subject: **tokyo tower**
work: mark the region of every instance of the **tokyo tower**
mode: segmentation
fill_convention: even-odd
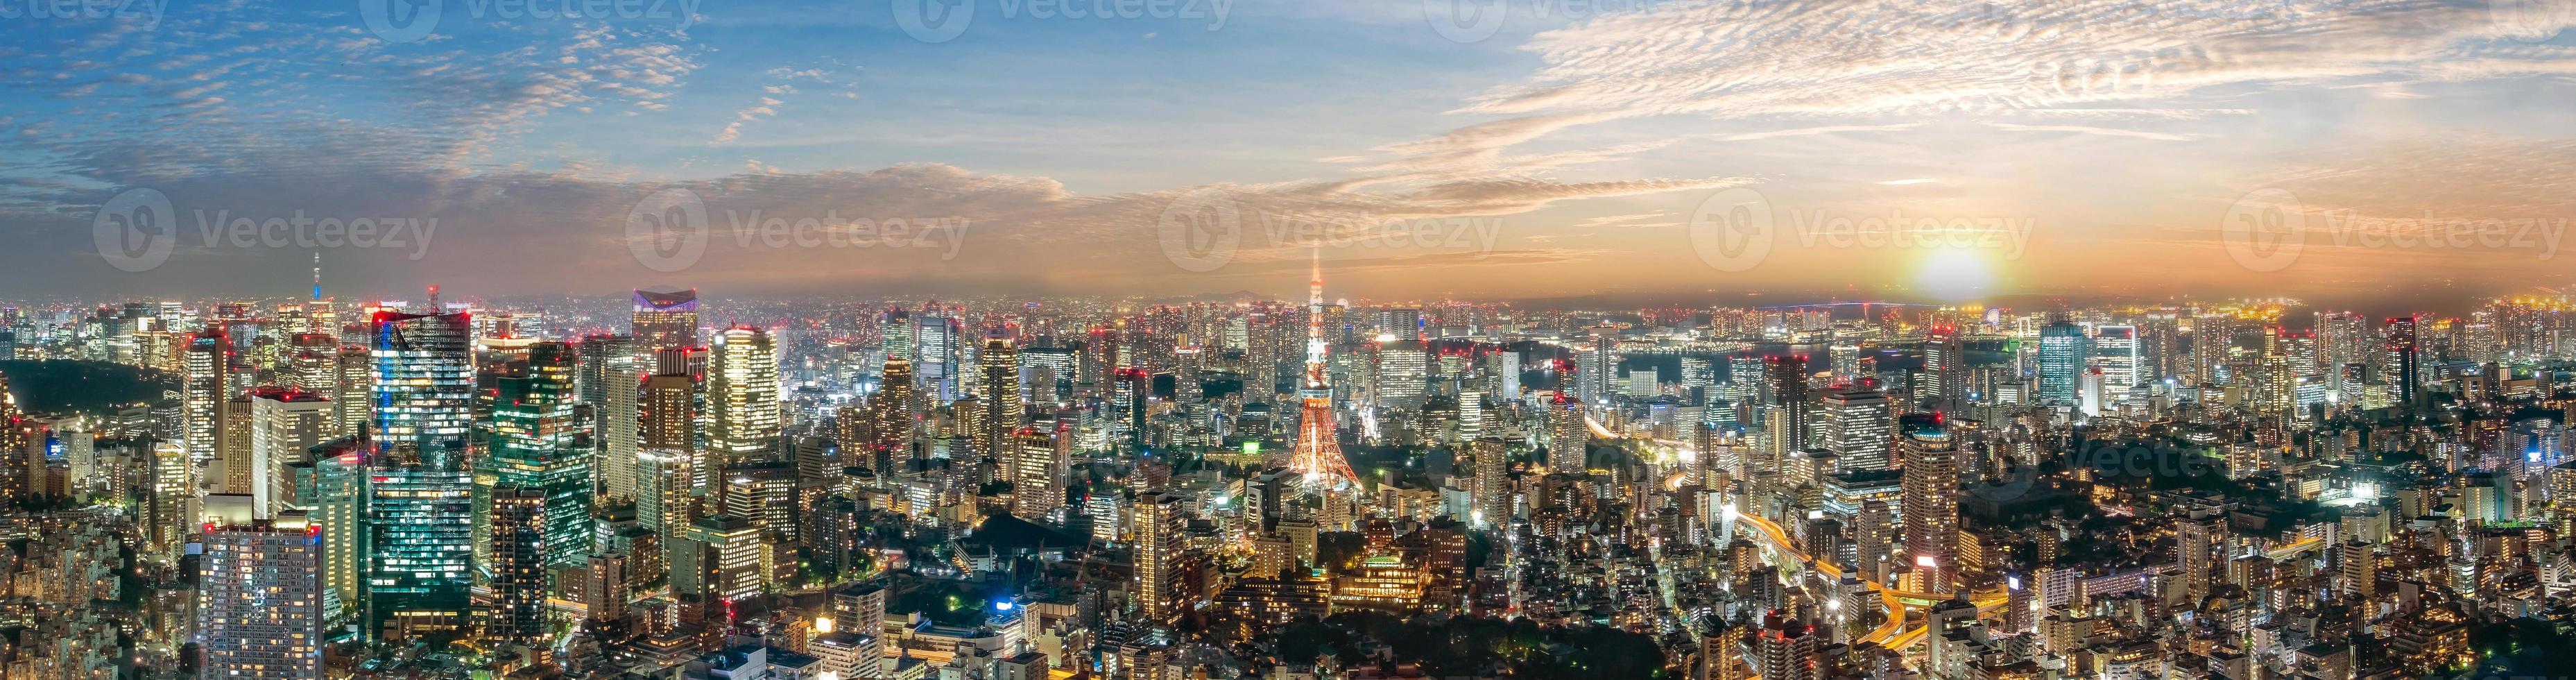
[[[1299,392],[1302,402],[1298,433],[1292,445],[1290,469],[1302,475],[1308,489],[1320,489],[1329,483],[1333,489],[1347,488],[1358,480],[1338,446],[1336,428],[1326,368],[1327,347],[1323,333],[1323,284],[1320,272],[1320,248],[1314,257],[1309,301],[1305,375]]]

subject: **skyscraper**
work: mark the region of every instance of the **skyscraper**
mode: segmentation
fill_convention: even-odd
[[[549,506],[553,504],[549,490],[503,485],[495,487],[492,493],[492,559],[490,584],[492,603],[486,622],[485,637],[502,643],[543,650],[545,646],[546,577],[549,554],[557,552],[548,522]]]
[[[300,511],[287,511],[270,520],[241,516],[209,516],[204,528],[204,560],[198,588],[197,623],[204,656],[198,677],[210,680],[242,678],[316,680],[323,678],[323,588],[320,577],[324,549],[318,531]]]
[[[473,549],[472,485],[468,445],[472,416],[474,373],[469,345],[471,321],[467,313],[410,313],[382,310],[373,315],[371,349],[374,368],[375,449],[370,458],[368,601],[365,634],[376,639],[404,638],[416,632],[461,630],[466,623]]]
[[[191,458],[202,463],[214,460],[217,456],[225,413],[232,395],[227,383],[230,373],[231,346],[225,335],[218,329],[211,329],[188,338],[185,352],[182,415],[184,420],[183,443]]]
[[[602,335],[583,337],[578,345],[579,361],[577,381],[581,402],[591,409],[596,455],[594,462],[602,486],[601,495],[612,499],[632,499],[635,492],[635,457],[640,448],[640,370],[632,339],[629,335]]]
[[[1012,514],[1026,518],[1040,518],[1065,504],[1065,478],[1070,472],[1071,458],[1070,433],[1060,425],[1055,431],[1043,431],[1033,427],[1018,428],[1012,438],[1014,445],[1007,460],[1013,485]]]
[[[1185,606],[1175,587],[1184,546],[1183,539],[1187,518],[1182,514],[1183,496],[1156,491],[1140,495],[1134,509],[1134,598],[1138,615],[1142,620],[1159,624],[1170,622],[1177,618]]]
[[[2129,388],[2142,382],[2140,344],[2137,326],[2111,325],[2098,328],[2094,337],[2092,355],[2101,371],[2106,389],[2114,395],[2125,394]]]
[[[1916,377],[1913,397],[1916,402],[1944,405],[1966,397],[1966,364],[1959,330],[1955,325],[1939,324],[1927,328],[1922,371]]]
[[[2071,322],[2061,321],[2044,326],[2041,331],[2038,364],[2037,396],[2042,403],[2060,405],[2073,405],[2077,403],[2077,382],[2081,373],[2087,365],[2090,352],[2083,328]]]
[[[492,434],[492,454],[496,485],[543,496],[539,529],[544,532],[542,565],[551,566],[580,563],[591,551],[591,454],[577,442],[573,382],[576,360],[574,346],[558,342],[539,342],[529,347],[527,367],[519,374],[502,377],[498,382]],[[494,541],[496,550],[500,540],[496,523]]]
[[[1958,472],[1958,445],[1940,414],[1909,414],[1899,420],[1899,447],[1904,465],[1901,481],[1901,498],[1906,550],[1912,556],[1911,565],[1926,592],[1951,592],[1958,584],[1959,527],[1958,504],[1960,478]]]
[[[637,351],[647,353],[667,347],[699,347],[697,332],[699,322],[697,290],[661,291],[638,289],[632,292],[634,302],[630,324],[630,333]]]
[[[1841,470],[1885,470],[1892,467],[1891,454],[1893,417],[1890,400],[1881,391],[1866,389],[1843,389],[1826,392],[1818,409],[1823,440],[1820,447],[1835,452]]]
[[[712,352],[708,389],[714,417],[710,443],[722,465],[745,459],[761,459],[778,448],[783,431],[783,408],[777,350],[773,337],[767,331],[739,326],[722,332]]]
[[[1785,459],[1788,454],[1807,448],[1810,430],[1808,410],[1809,390],[1807,380],[1809,375],[1808,356],[1793,354],[1765,357],[1763,380],[1765,391],[1762,402],[1767,412],[1766,418],[1781,435],[1772,442],[1775,459]]]
[[[978,448],[998,456],[1006,455],[1011,446],[1012,433],[1018,432],[1025,418],[1026,406],[1021,393],[1019,349],[1011,339],[1006,337],[986,337],[979,356],[980,371],[976,391],[983,396],[984,407],[982,414],[985,421],[980,431],[986,434],[987,441],[979,442]],[[1195,382],[1196,376],[1187,376],[1184,382]]]
[[[2418,362],[2421,349],[2417,321],[2414,317],[2392,317],[2385,320],[2381,357],[2381,379],[2387,387],[2389,401],[2401,407],[2415,404],[2419,388]]]

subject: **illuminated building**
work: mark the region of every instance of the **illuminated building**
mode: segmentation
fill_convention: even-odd
[[[236,678],[320,680],[323,676],[323,588],[320,577],[324,547],[318,532],[300,511],[285,511],[272,520],[245,516],[209,517],[204,530],[204,559],[198,590],[197,623],[204,656],[199,677],[210,680]]]
[[[664,348],[687,348],[699,346],[697,331],[699,323],[697,292],[693,289],[674,291],[657,291],[638,289],[633,292],[633,308],[630,320],[630,334],[638,351],[647,353]]]
[[[1958,585],[1959,541],[1958,495],[1960,491],[1958,444],[1939,414],[1919,414],[1900,418],[1898,445],[1903,464],[1903,494],[1901,511],[1906,545],[1913,571],[1921,575],[1923,592],[1949,592]]]
[[[1386,610],[1401,613],[1421,609],[1427,579],[1420,568],[1394,556],[1381,555],[1364,559],[1355,571],[1338,575],[1335,580],[1331,599],[1336,608],[1354,607]]]
[[[493,599],[486,620],[486,637],[507,644],[539,649],[545,647],[546,576],[549,553],[558,551],[550,544],[548,521],[549,491],[542,489],[501,485],[492,491],[492,558],[490,583]]]
[[[983,342],[978,358],[980,372],[976,390],[982,397],[985,405],[980,414],[984,421],[978,430],[985,435],[985,440],[977,442],[979,450],[999,456],[1008,451],[1014,434],[1020,430],[1027,411],[1020,384],[1020,355],[1016,344],[1006,337],[988,337]],[[1195,384],[1193,377],[1182,382]]]
[[[1845,389],[1826,392],[1818,409],[1822,437],[1821,448],[1835,452],[1841,470],[1885,470],[1891,467],[1893,417],[1890,400],[1880,391],[1864,389]]]
[[[710,443],[717,465],[726,465],[738,460],[762,458],[778,447],[783,428],[783,408],[777,350],[773,337],[764,330],[749,328],[732,328],[721,333],[713,349],[708,384],[713,419]]]
[[[471,323],[467,313],[406,313],[380,309],[373,318],[372,363],[374,367],[375,448],[370,457],[369,550],[366,634],[372,638],[402,638],[415,632],[460,630],[465,625],[473,550],[472,479],[467,464],[474,380],[469,344]]]
[[[1177,494],[1153,493],[1140,496],[1134,508],[1134,597],[1139,618],[1151,622],[1169,622],[1175,620],[1188,605],[1178,587],[1177,577],[1184,550],[1182,540],[1187,518],[1181,514],[1185,497]]]
[[[1011,456],[1006,459],[1010,469],[1010,480],[1013,485],[1012,514],[1026,518],[1041,518],[1065,504],[1065,477],[1070,474],[1071,456],[1070,433],[1060,426],[1056,431],[1049,432],[1030,427],[1019,428],[1012,438]]]
[[[1967,394],[1967,367],[1959,331],[1956,326],[1943,324],[1928,327],[1923,354],[1923,370],[1915,377],[1913,399],[1918,403],[1949,404],[1964,399]]]
[[[2037,397],[2041,403],[2055,405],[2073,405],[2077,403],[2077,383],[2080,373],[2085,369],[2090,352],[2083,328],[2070,322],[2061,321],[2042,327],[2039,348],[2037,386]]]
[[[542,493],[545,497],[541,526],[544,534],[544,566],[579,564],[590,551],[592,482],[589,452],[577,445],[573,379],[576,359],[574,346],[556,342],[540,342],[530,346],[527,367],[522,373],[499,378],[491,438],[496,485],[512,487],[523,493]]]

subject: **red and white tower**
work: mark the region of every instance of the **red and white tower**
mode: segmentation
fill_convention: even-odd
[[[1299,391],[1302,403],[1298,432],[1292,444],[1291,470],[1301,474],[1309,489],[1346,488],[1359,481],[1337,444],[1337,431],[1326,365],[1327,347],[1323,332],[1324,303],[1319,248],[1314,256],[1309,301],[1305,375]]]

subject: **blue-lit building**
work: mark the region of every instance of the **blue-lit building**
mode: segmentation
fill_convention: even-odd
[[[2042,327],[2040,340],[2037,383],[2037,395],[2040,402],[2048,404],[2076,404],[2079,377],[2087,365],[2091,352],[2089,340],[2082,327],[2070,322],[2061,321]]]
[[[474,378],[470,347],[471,321],[466,313],[404,313],[377,311],[372,320],[371,356],[374,369],[374,439],[369,462],[365,635],[378,639],[399,638],[422,632],[462,630],[467,626],[471,586],[473,481],[469,464]]]

